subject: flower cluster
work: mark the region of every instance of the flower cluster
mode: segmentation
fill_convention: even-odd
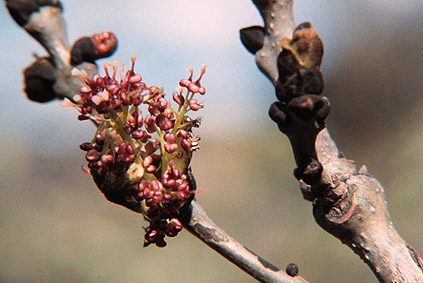
[[[81,150],[86,151],[86,158],[88,165],[85,170],[92,175],[94,180],[107,199],[141,213],[150,224],[145,230],[145,239],[144,246],[154,243],[158,248],[166,245],[164,238],[176,236],[182,228],[178,216],[184,206],[188,205],[196,191],[192,188],[188,172],[188,168],[193,151],[198,149],[199,137],[193,135],[191,129],[199,126],[200,120],[189,118],[186,114],[190,111],[196,111],[205,106],[192,97],[196,94],[204,95],[206,89],[199,83],[205,71],[205,65],[201,65],[201,74],[197,80],[192,80],[193,68],[188,69],[189,78],[180,80],[179,86],[172,96],[177,109],[173,109],[162,90],[154,86],[148,87],[142,80],[141,76],[134,72],[135,57],[133,54],[131,68],[125,72],[124,65],[118,70],[118,61],[104,65],[105,76],[95,75],[90,79],[84,70],[73,69],[72,74],[80,77],[87,84],[80,89],[80,94],[75,96],[72,103],[69,99],[63,104],[76,108],[79,112],[78,120],[92,120],[97,127],[93,140],[80,145]],[[119,80],[117,76],[118,71],[120,75]]]

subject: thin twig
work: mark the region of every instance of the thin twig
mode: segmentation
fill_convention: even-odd
[[[186,229],[213,249],[237,266],[256,279],[262,282],[309,282],[299,276],[291,277],[245,247],[231,237],[211,220],[201,206],[194,200],[193,200],[190,207],[190,214],[189,221],[185,226]]]

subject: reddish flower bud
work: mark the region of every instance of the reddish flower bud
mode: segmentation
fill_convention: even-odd
[[[189,192],[189,185],[185,182],[184,182],[178,186],[178,191],[185,192]]]
[[[171,170],[171,174],[170,174],[172,178],[177,179],[181,177],[181,172],[180,170],[176,168],[172,168]]]
[[[143,161],[142,164],[143,167],[146,168],[147,168],[152,164],[153,160],[152,156],[146,156]]]
[[[182,191],[178,191],[176,195],[178,200],[183,201],[185,201],[187,199],[187,195],[183,192]]]
[[[185,79],[181,79],[179,83],[180,86],[183,87],[188,87],[192,82],[191,80]]]
[[[164,194],[160,191],[155,191],[153,196],[153,200],[157,203],[160,203],[162,199],[163,195]]]
[[[134,75],[130,77],[129,82],[130,83],[132,84],[140,82],[142,79],[141,75],[139,74],[134,74]]]
[[[176,143],[176,138],[174,134],[170,133],[166,133],[164,137],[164,139],[167,143],[172,144]]]
[[[104,165],[106,165],[110,163],[113,163],[114,159],[113,155],[107,154],[105,154],[101,156],[101,160]]]
[[[124,132],[125,131],[128,135],[132,135],[131,134],[134,130],[134,129],[130,124],[126,123],[123,125]]]
[[[118,156],[118,161],[125,163],[132,163],[133,161],[133,157],[127,154],[122,154]]]
[[[145,149],[147,152],[148,153],[152,153],[156,151],[157,150],[157,146],[156,142],[150,141],[145,144]]]
[[[88,151],[85,157],[88,162],[94,162],[99,160],[101,156],[100,153],[101,152],[96,151],[98,150],[92,149]]]
[[[143,118],[141,114],[141,111],[135,110],[129,118],[128,121],[133,124],[134,124],[137,129],[143,125]]]
[[[179,146],[175,143],[176,144],[165,144],[164,147],[166,152],[171,153],[175,151],[178,147]]]
[[[179,93],[175,92],[172,97],[175,102],[179,105],[182,106],[184,104],[185,100],[183,96]]]
[[[94,144],[93,144],[89,142],[85,142],[79,146],[81,150],[86,151],[88,151],[94,148]]]
[[[135,150],[134,149],[130,144],[126,143],[125,142],[125,146],[124,151],[125,153],[130,155],[134,154]]]
[[[191,83],[190,85],[189,83],[188,90],[194,93],[197,93],[198,92],[200,88],[197,84],[193,83]]]
[[[163,186],[167,189],[171,189],[175,187],[176,185],[176,181],[173,179],[167,179],[163,181]]]
[[[165,231],[165,234],[169,237],[173,237],[177,236],[178,232],[175,228],[175,226],[171,223],[169,223]]]
[[[118,86],[114,84],[112,85],[107,86],[107,91],[108,91],[110,95],[114,96],[117,95],[117,94],[119,91],[120,90]]]
[[[197,103],[199,102],[195,99],[191,99],[189,102],[190,109],[194,111],[196,111],[204,107],[204,105]]]
[[[165,131],[171,129],[173,127],[173,123],[163,114],[161,114],[156,117],[156,124],[161,130]]]
[[[149,166],[144,170],[148,173],[155,173],[156,171],[156,167],[153,165],[151,165]]]
[[[140,139],[144,137],[145,136],[145,132],[141,130],[137,130],[133,132],[132,131],[131,137],[135,139]]]
[[[154,192],[148,188],[145,188],[143,191],[143,195],[145,199],[149,199],[153,197]]]
[[[104,83],[104,81],[102,77],[99,74],[95,74],[92,78],[92,80],[91,78],[92,83],[96,84],[97,87],[102,87]]]
[[[179,219],[175,218],[172,218],[170,221],[170,223],[174,225],[177,230],[180,231],[182,230],[182,224]]]
[[[182,148],[187,152],[190,152],[192,147],[191,142],[190,142],[186,139],[182,139],[181,144]]]
[[[157,119],[154,117],[147,117],[144,122],[145,122],[145,127],[148,133],[152,133],[156,131],[155,120]]]
[[[164,194],[162,199],[162,203],[165,204],[169,203],[172,199],[172,195],[167,193],[165,194]]]
[[[167,100],[164,98],[162,97],[158,99],[158,107],[160,111],[164,111],[166,108],[168,104]]]
[[[87,95],[91,93],[92,92],[91,88],[87,87],[88,86],[84,86],[80,88],[80,93],[84,95]]]
[[[178,131],[177,136],[179,138],[181,138],[186,139],[188,134],[189,133],[185,130],[182,129]]]
[[[157,104],[153,104],[148,106],[148,110],[151,115],[156,116],[160,114],[160,109],[159,111],[158,106]]]
[[[87,120],[89,119],[89,117],[85,115],[78,115],[77,119],[80,121]]]

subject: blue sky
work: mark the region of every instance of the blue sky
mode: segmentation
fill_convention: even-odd
[[[267,118],[267,107],[274,99],[274,91],[267,79],[256,68],[254,57],[245,50],[239,41],[239,29],[246,26],[262,23],[258,12],[251,1],[212,1],[198,0],[176,1],[93,1],[64,1],[64,14],[68,29],[68,36],[71,42],[82,36],[110,29],[117,35],[119,42],[118,51],[111,57],[129,65],[129,56],[135,52],[138,57],[136,69],[143,77],[145,82],[150,85],[163,86],[167,92],[171,93],[180,79],[187,75],[185,70],[191,66],[198,71],[202,63],[209,65],[203,81],[208,93],[204,97],[206,106],[200,114],[204,117],[204,129],[213,129],[225,127],[221,130],[235,131],[246,125],[268,126],[272,123]],[[22,91],[22,79],[21,70],[32,61],[32,52],[43,55],[44,51],[40,46],[12,21],[4,7],[0,11],[0,23],[2,27],[0,31],[0,52],[3,56],[0,67],[0,78],[4,85],[0,99],[2,107],[1,120],[7,122],[0,127],[13,131],[32,124],[30,128],[55,127],[46,120],[64,116],[70,120],[74,114],[57,107],[57,102],[41,106],[25,100]],[[360,31],[356,29],[364,17],[370,22],[381,17],[392,18],[392,22],[413,16],[416,12],[417,0],[411,1],[386,1],[382,4],[357,1],[336,2],[328,1],[296,1],[295,6],[297,24],[306,20],[311,20],[324,41],[327,54],[324,59],[323,68],[337,60],[348,47],[355,44],[348,38]],[[16,123],[11,129],[6,117],[20,116]],[[33,119],[33,114],[45,123],[39,123]],[[372,17],[365,16],[372,13]]]

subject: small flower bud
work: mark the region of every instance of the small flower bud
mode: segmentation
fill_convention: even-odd
[[[167,189],[171,189],[175,187],[176,185],[176,181],[173,179],[167,179],[163,181],[163,186]]]
[[[204,107],[204,105],[198,103],[196,99],[191,99],[189,102],[190,109],[194,111],[196,111]]]
[[[183,201],[185,201],[187,199],[187,195],[183,192],[182,191],[178,191],[176,195],[178,200]]]
[[[140,82],[142,78],[140,74],[136,74],[132,76],[131,76],[129,80],[129,83],[133,84],[136,83]]]
[[[182,139],[181,144],[182,148],[187,152],[190,152],[192,147],[191,142],[190,142],[186,139]]]
[[[182,106],[184,104],[185,100],[183,96],[179,93],[175,92],[172,97],[175,102],[179,105]]]
[[[88,162],[94,162],[99,160],[100,158],[100,152],[96,151],[98,150],[92,149],[88,151],[85,157]]]
[[[143,195],[145,199],[148,199],[152,198],[154,193],[153,192],[153,191],[147,188],[146,187],[143,191]]]
[[[185,79],[181,79],[179,83],[180,86],[183,87],[187,87],[192,83],[191,80]]]
[[[157,203],[160,203],[162,199],[163,195],[164,194],[160,191],[155,191],[153,196],[153,200]]]
[[[169,237],[173,237],[177,235],[178,233],[178,232],[175,228],[175,226],[171,223],[169,223],[166,229],[165,234]]]
[[[148,166],[145,170],[145,172],[150,173],[155,173],[156,171],[156,167],[153,165]]]
[[[153,158],[150,156],[146,156],[143,161],[142,164],[144,168],[148,168],[152,163],[153,162]]]
[[[113,155],[107,154],[105,154],[101,156],[101,160],[104,165],[106,165],[110,163],[113,163],[114,159]]]
[[[89,142],[85,142],[79,146],[81,150],[86,151],[88,151],[94,148],[94,144],[93,144]]]
[[[157,104],[152,104],[154,105],[149,105],[148,108],[149,113],[154,116],[156,116],[160,114],[160,111]]]
[[[92,92],[91,88],[87,87],[88,86],[84,86],[80,88],[80,93],[84,95],[87,95],[91,93]]]
[[[167,193],[163,195],[162,202],[164,204],[170,203],[170,202],[172,199],[172,195]]]
[[[166,133],[164,137],[164,139],[167,143],[172,144],[176,143],[176,138],[174,134],[170,133]]]
[[[170,224],[171,223],[175,226],[176,230],[181,231],[182,229],[182,224],[179,219],[175,218],[173,218],[170,220]]]
[[[78,115],[77,119],[80,121],[87,120],[89,119],[89,117],[85,115]]]
[[[128,121],[133,124],[138,128],[142,126],[143,124],[143,116],[141,115],[141,111],[137,110],[132,113],[133,114],[129,117]]]
[[[175,179],[179,179],[181,176],[181,172],[180,170],[176,168],[173,168],[169,171],[171,172],[170,176]]]
[[[160,111],[164,111],[166,108],[168,104],[167,100],[165,98],[161,97],[160,99],[159,97],[158,103],[158,107]]]
[[[145,120],[145,127],[148,133],[152,133],[156,131],[155,120],[157,119],[154,117],[147,117]]]
[[[161,130],[165,131],[171,129],[173,127],[173,123],[163,114],[161,114],[156,117],[156,124]]]
[[[157,150],[157,146],[156,142],[155,142],[150,141],[145,144],[145,149],[147,152],[148,153],[152,153],[156,151]]]
[[[179,146],[175,143],[176,144],[165,144],[164,147],[166,152],[171,153],[175,151],[178,147]]]
[[[133,147],[131,146],[133,145],[127,144],[126,145],[126,150],[125,150],[127,154],[131,155],[134,154],[135,151]]]
[[[128,135],[132,135],[131,134],[134,130],[134,129],[130,124],[126,123],[123,125],[124,132],[125,131]]]
[[[196,84],[194,83],[190,83],[188,86],[188,90],[194,93],[200,92],[199,91],[200,87]]]
[[[107,86],[107,91],[108,91],[110,95],[114,96],[115,94],[116,96],[119,91],[120,90],[118,86],[113,84],[114,85],[111,85]]]
[[[184,182],[178,186],[178,191],[185,192],[189,192],[189,185],[185,182]]]

